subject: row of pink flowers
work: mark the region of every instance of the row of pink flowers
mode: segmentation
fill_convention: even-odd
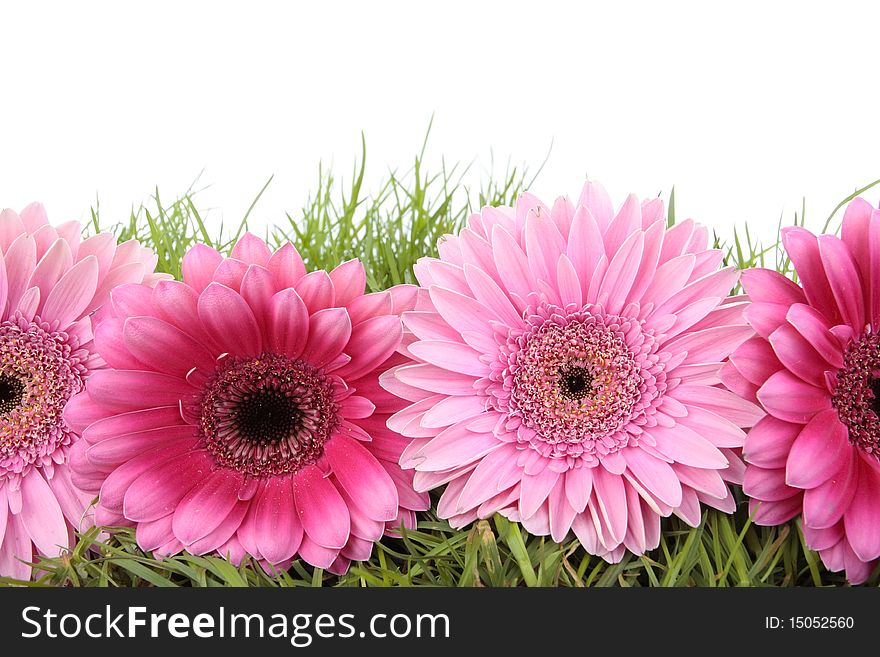
[[[261,239],[246,233],[226,257],[206,245],[193,246],[182,262],[182,281],[154,272],[156,256],[133,241],[120,244],[108,233],[81,240],[77,222],[52,227],[40,205],[0,214],[0,577],[29,578],[32,562],[72,547],[76,531],[91,525],[134,527],[139,546],[159,557],[181,553],[218,554],[239,565],[248,555],[272,573],[298,559],[338,574],[370,556],[374,541],[416,526],[417,514],[430,508],[429,490],[442,489],[435,511],[457,528],[498,513],[558,542],[573,534],[588,552],[613,561],[658,547],[662,518],[674,515],[696,527],[706,506],[733,513],[741,484],[756,523],[776,525],[801,515],[805,539],[831,570],[844,570],[853,584],[867,580],[880,554],[880,230],[879,212],[858,198],[846,211],[841,238],[786,228],[782,239],[800,283],[763,268],[741,274],[746,295],[731,296],[741,275],[710,245],[707,229],[689,220],[667,228],[663,201],[628,197],[616,211],[601,185],[587,183],[576,202],[561,197],[551,207],[524,193],[513,208],[485,208],[414,267],[418,283],[366,294],[366,271],[357,259],[310,273],[292,243],[273,251]]]

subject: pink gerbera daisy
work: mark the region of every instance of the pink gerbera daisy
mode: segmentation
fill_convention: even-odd
[[[0,575],[24,580],[31,576],[30,563],[39,555],[54,557],[70,545],[72,528],[81,528],[90,498],[73,487],[67,462],[68,452],[76,438],[63,418],[63,410],[69,398],[82,389],[89,374],[105,364],[94,352],[91,315],[107,298],[114,285],[155,280],[156,256],[133,240],[118,246],[114,236],[104,232],[82,241],[79,222],[69,222],[56,227],[49,225],[43,205],[31,204],[20,215],[8,209],[0,213],[0,429]]]
[[[247,552],[268,567],[283,568],[297,555],[311,564],[341,574],[352,560],[368,559],[374,542],[401,525],[414,526],[414,511],[428,508],[428,498],[412,491],[412,473],[404,473],[396,463],[406,442],[385,427],[386,418],[404,405],[377,385],[379,372],[404,359],[396,353],[403,335],[398,314],[413,305],[416,291],[412,285],[365,295],[365,270],[358,260],[347,261],[333,270],[307,273],[300,255],[290,243],[273,253],[262,240],[246,233],[226,259],[208,246],[196,245],[183,259],[183,282],[163,281],[154,288],[127,285],[112,292],[112,315],[98,325],[97,349],[112,367],[88,379],[86,390],[67,406],[66,418],[83,436],[73,455],[74,481],[86,491],[101,492],[95,520],[101,525],[134,525],[139,546],[160,556],[186,550],[194,554],[217,552],[238,564]]]
[[[769,414],[748,433],[744,454],[748,465],[743,485],[758,524],[777,525],[802,513],[802,526],[807,545],[816,550],[829,570],[844,570],[852,583],[866,581],[880,553],[880,373],[880,214],[861,198],[848,205],[843,222],[842,239],[832,235],[815,236],[802,227],[783,228],[782,242],[796,270],[800,285],[773,271],[758,268],[743,274],[743,284],[753,302],[744,314],[759,335],[743,344],[731,357],[725,383],[747,399],[757,400]]]
[[[742,318],[742,303],[725,300],[738,277],[734,268],[718,269],[723,254],[707,247],[707,230],[688,220],[667,230],[663,204],[658,198],[641,204],[631,195],[615,215],[606,192],[597,184],[587,183],[576,206],[562,197],[550,209],[528,193],[521,196],[514,208],[483,208],[457,236],[448,236],[439,245],[440,258],[422,258],[415,270],[423,289],[415,311],[403,313],[406,349],[413,362],[392,367],[380,380],[383,386],[411,403],[388,421],[390,427],[413,439],[400,463],[414,470],[417,491],[448,484],[439,502],[438,513],[457,527],[498,512],[536,533],[562,541],[571,528],[588,551],[616,561],[626,547],[638,554],[659,545],[659,518],[674,513],[693,526],[701,521],[700,501],[728,512],[736,506],[726,481],[739,482],[743,465],[734,451],[744,443],[743,429],[761,416],[757,408],[720,387],[719,369],[731,351],[754,333]]]

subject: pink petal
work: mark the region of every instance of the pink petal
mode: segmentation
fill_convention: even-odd
[[[262,353],[262,343],[261,332],[251,309],[240,295],[232,289],[218,283],[211,283],[200,296],[198,306],[199,316],[209,335],[225,352],[236,355],[256,357]]]
[[[842,452],[851,449],[848,440],[848,431],[838,418],[835,409],[819,412],[802,430],[793,443],[786,464],[786,482],[791,486],[804,489],[814,488],[828,480],[838,470]]]
[[[795,268],[809,304],[816,308],[829,320],[837,324],[840,317],[839,310],[827,278],[819,251],[817,238],[804,228],[790,226],[783,228],[781,232],[783,245]]]
[[[449,426],[461,420],[474,417],[480,415],[486,411],[486,401],[476,396],[451,396],[431,405],[430,409],[426,411],[421,421],[422,426],[430,428],[436,428]]]
[[[271,563],[280,563],[294,556],[302,541],[303,535],[303,528],[294,505],[292,477],[274,477],[267,480],[265,488],[251,504],[256,506],[254,521],[254,535],[260,554]]]
[[[625,490],[622,477],[608,473],[603,467],[593,468],[593,491],[598,504],[598,509],[600,514],[611,534],[610,537],[606,537],[606,546],[609,539],[615,543],[621,543],[626,533],[628,515]]]
[[[420,311],[404,312],[401,318],[404,325],[418,338],[424,340],[440,340],[461,342],[461,335],[444,320],[439,313]]]
[[[782,304],[758,302],[753,302],[744,310],[744,317],[755,330],[762,338],[766,339],[780,326],[786,322],[786,316],[791,306]]]
[[[339,265],[332,270],[329,275],[336,293],[335,302],[337,306],[346,306],[356,299],[364,294],[366,283],[366,276],[363,264],[358,259],[352,259]]]
[[[338,549],[334,549],[326,548],[311,540],[309,536],[304,534],[298,550],[300,557],[305,561],[311,565],[318,568],[329,569],[335,563],[338,556]]]
[[[490,308],[471,298],[447,289],[434,286],[429,289],[432,302],[440,314],[447,323],[460,333],[471,331],[491,335],[492,331],[489,322],[501,320]]]
[[[687,415],[676,420],[681,424],[688,427],[717,447],[741,448],[746,440],[746,434],[735,424],[729,420],[715,413],[700,407],[690,406],[687,410]]]
[[[335,291],[333,283],[328,273],[322,270],[307,273],[295,283],[294,288],[308,308],[310,313],[313,314],[322,309],[331,307],[335,305]]]
[[[65,273],[49,293],[41,312],[41,319],[48,322],[58,321],[60,327],[66,327],[79,318],[89,305],[96,291],[98,282],[98,264],[96,259],[90,256],[75,265]]]
[[[455,507],[458,513],[464,512],[476,507],[499,492],[499,481],[507,476],[509,466],[515,466],[518,450],[512,446],[505,445],[480,460],[477,466],[470,474]]]
[[[578,209],[582,206],[589,210],[595,218],[600,228],[604,231],[611,221],[613,216],[613,206],[610,198],[605,189],[598,183],[588,181],[583,187],[577,203]]]
[[[605,254],[603,240],[600,225],[590,209],[580,205],[576,211],[571,225],[566,253],[572,264],[578,278],[582,283],[582,291],[586,293],[588,283],[599,262]]]
[[[211,353],[198,342],[179,329],[155,317],[129,317],[125,322],[123,330],[124,343],[130,353],[152,370],[184,378],[194,366],[206,371],[211,371],[214,366],[214,359]]]
[[[108,438],[97,443],[88,448],[85,454],[90,464],[96,468],[102,469],[106,468],[112,469],[152,448],[183,441],[190,441],[194,446],[197,431],[189,425],[180,425],[169,427],[161,427],[138,432],[127,433]]]
[[[138,522],[155,520],[174,512],[182,498],[207,477],[213,464],[213,458],[204,450],[190,451],[164,458],[164,454],[174,454],[165,447],[152,451],[153,458],[142,458],[145,468],[139,467],[138,461],[134,460],[118,469],[106,480],[101,492],[102,503],[106,504],[110,488],[123,490],[123,510],[126,518]]]
[[[830,478],[819,486],[806,490],[803,496],[803,519],[805,524],[814,528],[824,528],[832,526],[840,520],[855,495],[859,479],[859,457],[852,454],[852,450],[845,451],[840,460],[837,472]]]
[[[774,331],[769,338],[769,342],[780,362],[791,372],[804,381],[818,387],[824,387],[825,381],[825,372],[830,369],[830,366],[795,328],[788,324],[784,324]]]
[[[21,297],[28,288],[28,284],[36,263],[36,246],[33,238],[26,234],[22,234],[12,242],[5,254],[5,265],[8,281],[7,306],[10,310],[17,306]]]
[[[831,408],[831,403],[827,391],[806,383],[785,369],[771,376],[760,389],[757,394],[759,400],[769,413],[782,420],[798,423],[805,424],[818,412]]]
[[[152,407],[178,405],[181,400],[188,400],[196,393],[195,389],[178,377],[152,372],[116,370],[99,370],[92,373],[87,380],[86,387],[93,400],[107,408],[121,412],[141,409],[148,405]]]
[[[880,513],[877,502],[880,497],[880,473],[872,466],[861,466],[859,476],[858,487],[844,515],[844,522],[847,540],[856,556],[862,561],[868,562],[880,557]]]
[[[86,457],[87,442],[81,441],[75,443],[70,453],[72,478],[80,489],[92,492],[101,491],[98,510],[103,510],[121,516],[123,511],[125,494],[133,481],[149,469],[174,457],[192,451],[192,440],[182,444],[163,445],[149,450],[120,466],[107,475],[93,466]]]
[[[325,454],[336,478],[357,506],[361,510],[372,520],[383,522],[393,520],[398,513],[398,495],[394,482],[387,472],[366,448],[357,441],[337,434],[325,446]]]
[[[571,528],[572,521],[577,513],[575,509],[570,505],[566,497],[565,490],[565,486],[563,481],[558,481],[551,492],[548,498],[548,505],[550,528],[550,534],[553,539],[558,542],[562,542]]]
[[[617,253],[623,244],[633,233],[641,228],[641,206],[636,196],[631,194],[626,199],[617,213],[609,224],[603,235],[607,254]]]
[[[173,515],[170,514],[154,521],[139,523],[136,530],[136,538],[138,546],[145,551],[150,552],[159,548],[175,539],[172,529],[172,523]]]
[[[793,304],[786,315],[787,322],[792,326],[803,336],[825,361],[835,368],[839,368],[843,366],[842,350],[838,341],[830,332],[831,327],[823,316],[813,308],[805,304]]]
[[[249,264],[243,261],[233,258],[227,258],[220,263],[213,275],[213,281],[240,293],[242,282],[246,273],[249,268]]]
[[[555,285],[556,264],[559,257],[563,252],[566,246],[565,242],[557,227],[548,214],[529,217],[526,222],[524,232],[525,249],[531,270],[536,278]]]
[[[546,501],[551,491],[558,482],[560,474],[549,468],[545,469],[534,475],[524,474],[521,480],[520,490],[519,511],[522,519],[528,519],[535,515],[539,509]]]
[[[460,343],[441,341],[419,341],[409,346],[410,353],[421,360],[426,362],[452,371],[474,376],[487,376],[489,372],[488,366],[480,360],[480,353],[468,346]]]
[[[752,336],[753,332],[749,326],[736,325],[732,326],[719,326],[689,333],[670,342],[667,347],[675,353],[683,351],[688,353],[682,364],[691,364],[715,362],[719,362],[728,357],[733,350]]]
[[[796,424],[783,421],[771,416],[766,416],[753,426],[746,436],[743,455],[747,462],[763,468],[781,468],[785,467],[791,447],[803,428],[801,424]]]
[[[752,384],[760,386],[773,374],[783,368],[768,341],[757,337],[748,340],[741,344],[730,356],[730,360],[741,374]]]
[[[65,240],[57,239],[37,263],[26,287],[37,287],[40,291],[40,298],[43,300],[47,299],[52,289],[60,279],[73,265],[73,260],[69,245]]]
[[[802,504],[801,494],[799,494],[789,498],[774,502],[767,501],[763,502],[754,499],[750,501],[749,509],[755,523],[762,526],[774,526],[783,524],[789,521],[801,512]]]
[[[402,326],[398,316],[380,316],[364,321],[353,328],[351,337],[345,351],[353,359],[347,364],[335,373],[348,380],[356,379],[377,368],[393,354],[399,345],[402,335]]]
[[[230,253],[230,257],[244,262],[250,265],[255,264],[261,266],[266,266],[272,254],[271,251],[264,241],[249,232],[245,232],[236,243]]]
[[[346,347],[352,334],[351,322],[347,312],[344,308],[326,308],[315,313],[309,320],[308,338],[301,357],[317,368],[322,368],[339,356]]]
[[[655,306],[669,300],[675,293],[683,288],[689,279],[695,263],[695,256],[688,254],[676,257],[662,264],[658,267],[655,275],[642,296],[644,300],[653,302]],[[664,246],[667,240],[664,239]]]
[[[639,447],[625,448],[621,453],[630,470],[649,492],[666,504],[673,507],[678,506],[681,502],[681,484],[672,467],[664,461],[648,454]]]
[[[806,300],[803,290],[790,279],[775,271],[762,268],[753,268],[742,272],[741,281],[743,287],[753,301],[788,305],[802,303]]]
[[[198,314],[198,304],[199,294],[189,285],[176,281],[164,280],[158,282],[151,292],[151,305],[155,310],[158,317],[181,330],[199,341],[208,341],[208,337],[201,324]]]
[[[786,499],[798,494],[798,490],[787,485],[785,479],[785,469],[773,469],[767,470],[753,466],[749,466],[746,471],[743,481],[743,490],[745,494],[758,500],[774,502]]]
[[[865,325],[864,293],[861,278],[856,263],[845,244],[838,237],[831,235],[821,235],[818,239],[820,255],[827,279],[841,316],[845,323],[860,331]]]
[[[491,238],[495,263],[501,279],[507,291],[514,294],[520,299],[526,299],[529,294],[537,288],[537,284],[531,271],[527,257],[510,233],[497,224],[493,229]],[[450,318],[446,316],[442,308],[437,308],[449,322]],[[484,314],[487,310],[483,309],[480,314]]]
[[[229,514],[238,501],[238,491],[242,483],[242,475],[228,468],[222,468],[213,471],[195,485],[181,500],[175,509],[172,527],[175,535],[185,546],[205,537],[218,527]],[[126,496],[126,503],[134,486]]]
[[[682,425],[678,425],[673,428],[669,428],[657,425],[648,430],[649,435],[653,437],[656,442],[656,449],[661,453],[676,462],[696,467],[717,469],[727,467],[728,459],[711,443],[690,429]]]
[[[203,244],[195,244],[182,259],[182,273],[183,281],[197,292],[200,293],[212,282],[214,273],[217,268],[223,260],[222,256],[214,249]]]
[[[617,314],[623,309],[639,269],[644,248],[644,232],[638,231],[631,234],[616,251],[611,251],[611,244],[605,243],[609,253],[614,253],[604,277],[598,292],[597,302],[605,307],[607,312]]]
[[[491,433],[477,433],[468,429],[465,423],[459,423],[446,429],[433,438],[414,454],[414,459],[418,459],[417,464],[418,469],[424,471],[440,471],[465,465],[483,457],[487,454],[501,446],[502,442]]]
[[[20,518],[23,526],[41,554],[52,557],[58,556],[62,549],[68,548],[68,535],[67,526],[60,506],[51,489],[39,470],[33,470],[21,479],[21,492],[23,499]]]
[[[579,513],[583,513],[586,508],[588,502],[592,491],[592,469],[587,467],[579,467],[565,472],[565,486],[566,496],[571,506]]]
[[[464,274],[469,287],[475,299],[489,310],[491,314],[487,314],[487,317],[497,316],[504,324],[513,327],[520,327],[524,326],[521,315],[494,279],[484,271],[466,262],[464,266]]]
[[[250,265],[242,280],[240,294],[251,309],[259,325],[265,329],[269,316],[269,308],[271,299],[276,292],[272,274],[264,267],[257,265]]]
[[[352,324],[355,325],[373,317],[381,315],[389,315],[393,313],[393,298],[391,293],[387,291],[382,291],[358,296],[346,305]]]
[[[292,359],[300,356],[309,336],[309,315],[305,304],[294,289],[288,288],[275,294],[270,301],[269,309],[268,332],[269,347],[273,352],[289,355]]]
[[[859,196],[848,204],[844,213],[841,232],[841,239],[852,254],[860,270],[864,275],[871,270],[870,245],[871,220],[874,209],[869,202]]]
[[[293,287],[306,273],[306,268],[300,255],[294,246],[289,242],[287,242],[271,256],[266,266],[273,275],[277,290],[282,290]]]
[[[334,486],[324,478],[320,470],[313,465],[308,465],[296,474],[293,485],[295,503],[303,527],[309,538],[320,546],[331,549],[341,549],[348,539],[350,528],[350,520],[349,513],[344,501]]]

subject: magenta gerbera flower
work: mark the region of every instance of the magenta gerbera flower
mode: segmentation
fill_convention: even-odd
[[[379,372],[405,359],[396,352],[401,341],[400,311],[413,307],[416,288],[402,285],[385,292],[365,294],[365,270],[358,260],[347,261],[333,270],[307,273],[300,256],[290,243],[273,253],[263,241],[247,233],[234,247],[228,259],[203,244],[192,248],[183,260],[183,282],[162,281],[154,289],[129,285],[112,293],[112,315],[98,325],[97,349],[112,367],[90,377],[85,390],[67,406],[66,419],[84,435],[73,455],[74,481],[86,491],[101,492],[95,520],[101,525],[134,525],[139,546],[158,555],[216,552],[238,564],[247,553],[268,567],[284,567],[297,555],[312,565],[342,573],[351,561],[369,558],[373,543],[402,524],[414,527],[414,511],[428,508],[428,498],[413,491],[412,476],[396,464],[406,442],[385,427],[387,417],[405,405],[377,385]]]
[[[415,310],[403,314],[409,363],[395,366],[380,378],[383,386],[411,403],[388,420],[390,427],[413,439],[401,457],[402,466],[416,470],[414,481],[417,491],[448,484],[439,502],[439,514],[457,527],[497,512],[520,522],[531,532],[561,541],[571,529],[588,551],[616,561],[626,547],[639,554],[658,545],[660,517],[674,513],[692,525],[700,523],[701,502],[731,512],[735,503],[726,482],[740,482],[743,464],[734,451],[743,445],[743,430],[761,415],[757,407],[720,387],[720,368],[731,351],[754,333],[742,318],[742,302],[726,299],[738,276],[734,268],[719,269],[723,254],[707,247],[707,230],[688,220],[666,230],[663,204],[658,198],[641,204],[631,195],[615,215],[605,190],[588,182],[576,206],[562,198],[550,209],[528,193],[521,196],[514,208],[487,208],[472,217],[459,236],[448,236],[439,245],[440,259],[424,258],[415,268],[423,289]]]
[[[748,433],[744,453],[748,464],[743,486],[758,524],[777,525],[801,514],[806,545],[818,551],[829,570],[844,570],[851,583],[866,581],[880,553],[880,366],[880,268],[880,213],[860,198],[846,207],[841,238],[829,234],[817,237],[802,227],[783,228],[782,242],[796,270],[800,285],[771,270],[755,269],[743,274],[743,284],[753,302],[744,314],[759,335],[743,344],[731,357],[725,383],[744,397],[758,401],[769,414]]]
[[[91,313],[101,306],[113,285],[155,280],[156,255],[132,241],[118,246],[114,235],[102,233],[81,241],[81,228],[78,222],[49,226],[43,205],[31,204],[19,215],[8,209],[0,213],[0,429],[0,575],[26,580],[31,574],[30,563],[38,556],[56,556],[71,544],[71,528],[83,527],[85,510],[91,498],[77,491],[72,483],[66,457],[76,437],[62,416],[67,399],[81,390],[89,374],[105,364],[94,352]]]

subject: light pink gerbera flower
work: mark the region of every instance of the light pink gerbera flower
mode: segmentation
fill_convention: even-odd
[[[631,195],[615,215],[605,190],[588,182],[576,206],[562,197],[550,209],[528,193],[521,196],[514,208],[484,208],[458,236],[448,236],[439,245],[440,257],[420,260],[415,272],[424,289],[414,311],[403,313],[406,349],[414,362],[396,366],[381,377],[382,386],[412,403],[389,420],[390,427],[413,439],[400,459],[404,468],[414,468],[417,491],[448,484],[439,503],[439,514],[457,526],[498,513],[521,522],[530,532],[562,541],[571,528],[589,552],[619,561],[626,547],[638,554],[659,545],[659,518],[674,513],[693,526],[701,521],[700,501],[728,512],[736,505],[725,481],[739,482],[743,465],[734,451],[744,443],[743,430],[761,415],[756,407],[719,386],[721,365],[733,349],[754,334],[742,318],[742,303],[725,301],[738,276],[733,268],[718,269],[723,254],[707,248],[707,230],[688,220],[666,230],[663,204],[658,198],[641,204]]]
[[[413,305],[417,288],[408,285],[365,296],[365,270],[358,260],[347,261],[333,270],[307,273],[300,256],[290,243],[273,253],[263,241],[247,233],[234,247],[228,259],[203,244],[193,247],[183,260],[183,282],[162,281],[154,289],[127,285],[112,292],[112,316],[99,324],[96,339],[98,350],[113,368],[96,373],[67,407],[66,418],[84,435],[73,455],[74,481],[86,491],[101,492],[95,520],[102,525],[134,525],[139,546],[160,556],[187,550],[192,554],[218,553],[238,564],[247,552],[268,567],[284,567],[297,555],[311,564],[341,574],[352,560],[368,559],[373,543],[402,524],[414,527],[414,511],[428,508],[428,497],[412,491],[412,473],[404,473],[396,463],[406,442],[385,427],[386,418],[404,405],[377,385],[379,372],[404,359],[396,353],[403,335],[398,314]]]
[[[757,399],[769,414],[748,433],[744,453],[748,465],[743,485],[758,524],[777,525],[801,514],[806,545],[818,551],[829,570],[844,570],[852,583],[866,581],[880,553],[880,348],[880,213],[861,198],[850,203],[843,219],[842,239],[832,235],[815,236],[801,227],[783,228],[782,242],[798,274],[800,285],[771,270],[757,269],[744,273],[743,284],[753,302],[744,314],[759,335],[743,344],[731,357],[726,383],[746,399]]]
[[[76,438],[63,418],[63,409],[69,398],[81,390],[88,375],[105,364],[94,352],[91,314],[105,302],[113,285],[155,280],[156,255],[132,241],[118,246],[114,235],[102,233],[81,241],[81,227],[77,221],[54,227],[48,224],[44,206],[32,203],[19,215],[8,209],[0,213],[0,429],[0,575],[24,580],[31,576],[30,563],[39,555],[54,557],[71,544],[72,529],[84,526],[84,513],[91,498],[75,490],[71,480],[66,457]]]

